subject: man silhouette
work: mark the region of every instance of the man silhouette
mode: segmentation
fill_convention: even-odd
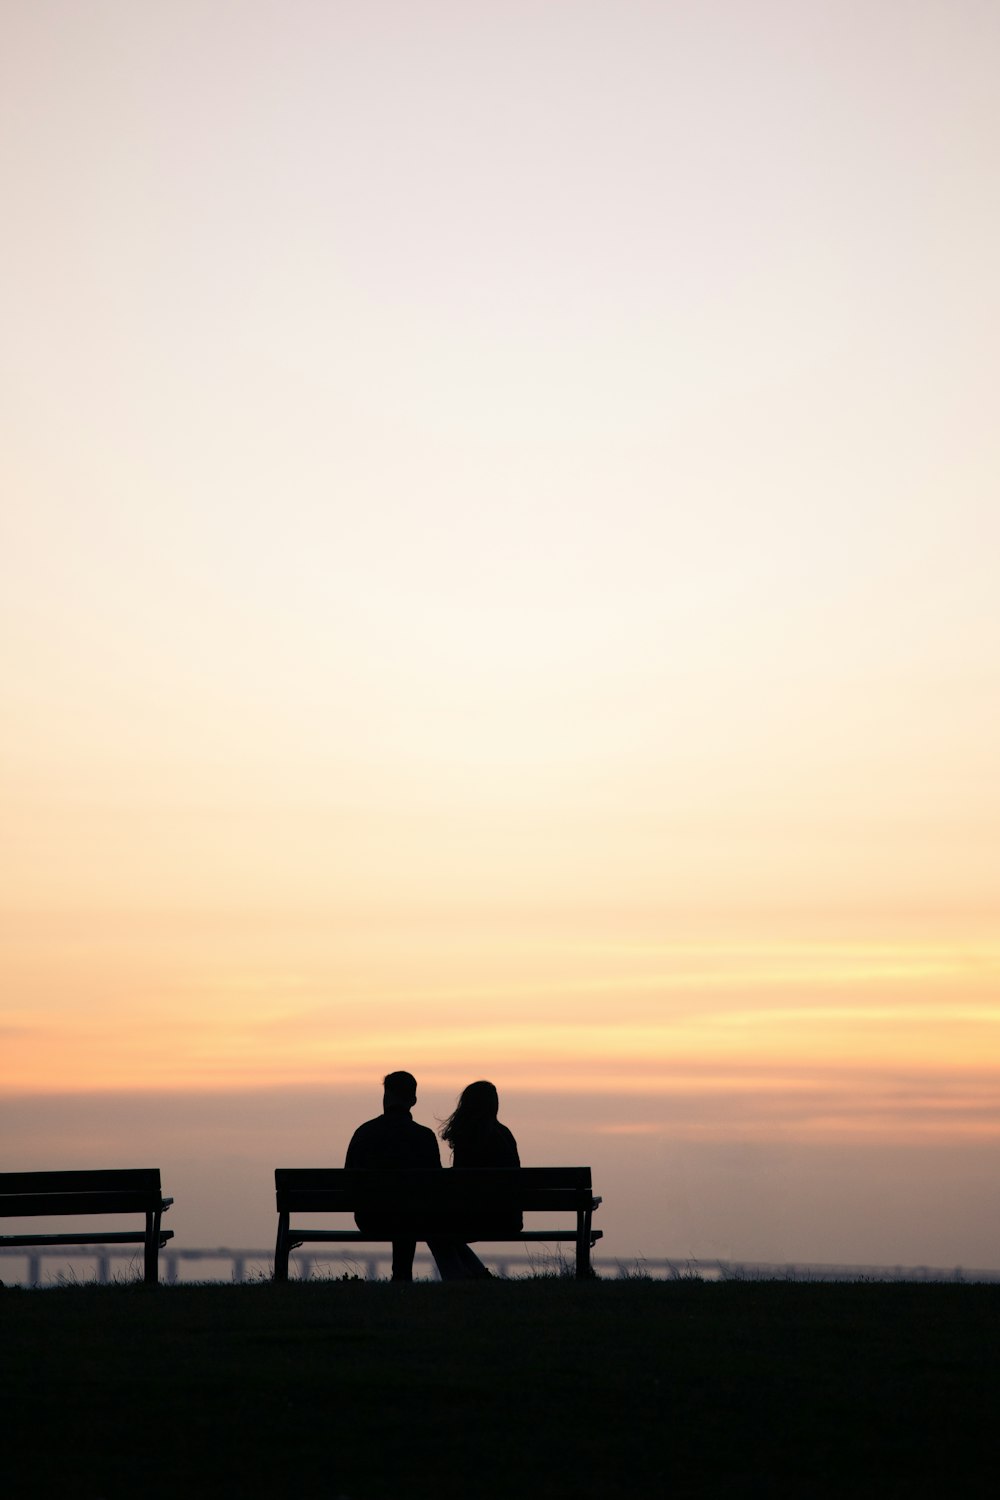
[[[370,1170],[391,1168],[410,1169],[441,1169],[440,1152],[436,1135],[432,1130],[413,1121],[411,1113],[417,1097],[417,1084],[412,1074],[399,1070],[384,1078],[383,1114],[360,1125],[354,1133],[347,1149],[345,1167],[353,1169]],[[393,1237],[392,1242],[392,1280],[397,1281],[412,1281],[416,1239]],[[358,1228],[375,1234],[381,1231],[376,1216],[357,1215]]]

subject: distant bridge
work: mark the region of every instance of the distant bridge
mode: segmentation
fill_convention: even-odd
[[[717,1281],[744,1279],[777,1279],[815,1281],[1000,1282],[1000,1270],[909,1266],[766,1263],[672,1257],[615,1259],[605,1256],[592,1258],[595,1271],[609,1279],[650,1278],[665,1280],[698,1279]],[[142,1278],[142,1250],[127,1246],[97,1245],[0,1248],[0,1282],[28,1286],[46,1286]],[[167,1284],[185,1282],[249,1282],[271,1279],[274,1252],[260,1249],[188,1248],[170,1246],[161,1251],[161,1279]],[[337,1279],[354,1276],[373,1281],[389,1277],[392,1253],[388,1246],[359,1255],[348,1250],[316,1250],[292,1252],[292,1274],[299,1279]],[[558,1253],[540,1255],[486,1254],[482,1257],[492,1270],[503,1277],[559,1273],[568,1265]],[[438,1279],[431,1255],[418,1251],[413,1265],[416,1277],[431,1280]]]

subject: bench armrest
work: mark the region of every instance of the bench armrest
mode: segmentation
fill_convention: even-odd
[[[163,1197],[161,1204],[161,1211],[166,1211],[174,1202],[174,1197]]]
[[[592,1209],[595,1209],[599,1207],[603,1201],[603,1198],[600,1196],[595,1196],[592,1200]]]

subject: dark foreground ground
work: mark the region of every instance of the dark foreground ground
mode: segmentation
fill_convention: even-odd
[[[489,1500],[493,1497],[723,1496],[728,1497],[994,1497],[1000,1481],[1000,1288],[956,1285],[533,1281],[473,1285],[329,1283],[200,1287],[82,1286],[45,1291],[0,1290],[0,1410],[3,1489],[11,1497],[70,1495],[80,1500],[321,1497],[325,1500]]]

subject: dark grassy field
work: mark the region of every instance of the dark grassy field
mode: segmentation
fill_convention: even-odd
[[[329,1283],[200,1287],[85,1286],[45,1291],[0,1290],[4,1491],[13,1498],[67,1494],[86,1500],[150,1497],[347,1497],[351,1500],[620,1496],[993,1497],[1000,1482],[1000,1288],[958,1285],[538,1281],[475,1285]]]

